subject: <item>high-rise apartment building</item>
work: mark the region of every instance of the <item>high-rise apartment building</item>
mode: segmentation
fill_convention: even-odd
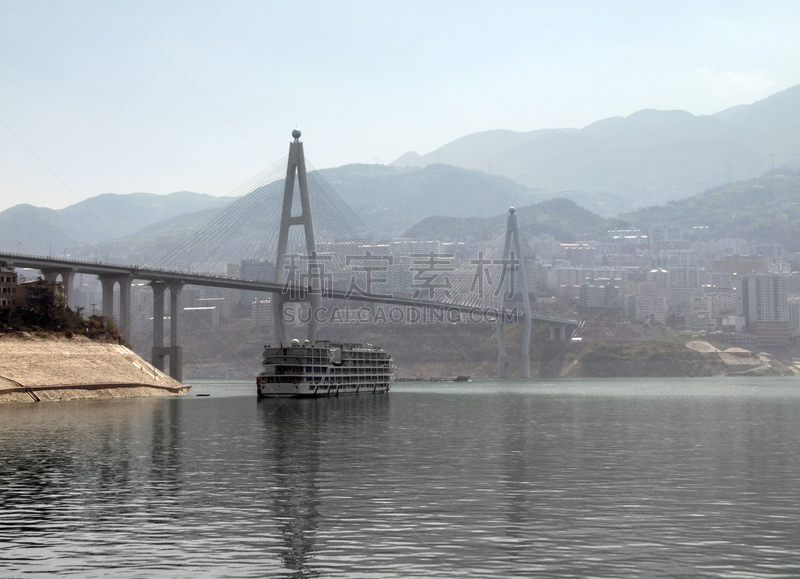
[[[774,275],[758,275],[743,278],[740,283],[739,296],[737,307],[737,313],[745,317],[747,332],[757,335],[761,346],[777,346],[784,345],[789,339],[789,307],[786,277]]]

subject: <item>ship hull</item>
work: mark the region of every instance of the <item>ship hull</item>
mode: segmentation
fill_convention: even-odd
[[[257,392],[259,397],[272,398],[303,398],[340,396],[366,394],[387,393],[390,389],[389,384],[371,384],[367,383],[355,386],[331,385],[324,387],[318,387],[312,384],[289,384],[261,383],[260,376],[257,382]]]

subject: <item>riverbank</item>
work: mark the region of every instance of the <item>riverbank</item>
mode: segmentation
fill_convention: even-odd
[[[168,396],[184,394],[190,388],[162,373],[129,349],[116,343],[95,341],[82,336],[68,336],[47,332],[37,333],[16,332],[0,334],[0,403],[153,396]]]
[[[594,378],[635,377],[699,377],[722,376],[790,376],[800,374],[800,369],[794,365],[785,363],[765,352],[754,353],[740,348],[730,348],[722,350],[705,341],[696,340],[685,343],[669,342],[612,343],[572,343],[566,346],[551,346],[551,352],[546,352],[540,370],[539,377]]]

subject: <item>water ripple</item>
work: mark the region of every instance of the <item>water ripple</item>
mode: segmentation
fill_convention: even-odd
[[[398,387],[389,395],[324,400],[258,401],[252,396],[54,403],[0,407],[0,576],[158,577],[452,577],[605,576],[788,577],[800,575],[800,485],[800,399],[792,381],[764,387],[740,382],[726,397],[719,382],[672,381],[621,384],[617,383],[513,385],[487,382],[458,387]]]

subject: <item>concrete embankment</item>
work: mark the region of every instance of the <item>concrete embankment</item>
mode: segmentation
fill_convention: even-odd
[[[12,334],[0,334],[0,402],[34,402],[38,401],[180,395],[190,389],[156,369],[129,349],[119,344],[93,341],[82,336],[68,337],[46,333],[36,334],[19,332]]]

